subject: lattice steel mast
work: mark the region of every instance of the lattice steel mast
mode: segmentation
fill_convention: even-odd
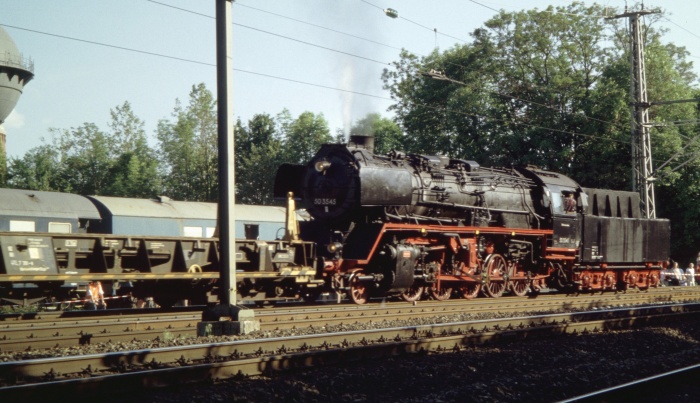
[[[630,90],[631,124],[632,179],[633,190],[640,193],[643,212],[646,218],[656,218],[655,204],[654,185],[650,131],[649,112],[650,104],[648,100],[644,56],[644,44],[640,18],[644,15],[658,13],[657,11],[641,10],[640,11],[626,12],[613,18],[628,18],[630,33],[630,60],[631,82]]]

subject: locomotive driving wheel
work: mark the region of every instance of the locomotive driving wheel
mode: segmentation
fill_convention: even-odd
[[[502,296],[507,286],[506,282],[507,264],[504,258],[499,254],[491,254],[485,263],[486,267],[486,284],[482,289],[487,296],[495,298]]]
[[[471,299],[476,297],[481,289],[481,283],[474,281],[464,282],[458,289],[459,293],[463,298],[467,299]],[[464,264],[462,264],[461,273],[464,275],[476,276],[476,268],[466,268]]]
[[[445,283],[441,283],[438,281],[428,288],[429,295],[436,300],[442,301],[450,298],[452,293],[452,289],[450,286],[449,288],[445,286]],[[430,264],[435,268],[435,272],[442,273],[439,262],[434,262]]]
[[[514,295],[519,296],[526,296],[530,288],[529,280],[523,279],[518,280],[510,280],[510,288]],[[509,269],[509,277],[512,279],[516,272],[518,266],[514,262]]]
[[[474,282],[469,282],[459,288],[459,292],[462,297],[466,299],[472,299],[476,297],[481,289],[481,284]]]
[[[350,299],[356,304],[363,304],[367,302],[369,298],[369,291],[367,285],[363,282],[359,280],[358,276],[361,275],[361,272],[356,272],[351,276],[347,293]]]
[[[442,285],[439,287],[436,285],[430,287],[430,295],[435,299],[441,301],[446,300],[450,298],[452,292],[452,288],[444,287],[446,286]]]
[[[403,300],[408,302],[412,302],[420,300],[423,294],[424,290],[424,286],[419,286],[414,283],[411,288],[401,294]]]
[[[527,280],[519,280],[511,283],[511,288],[514,295],[519,296],[526,296],[529,290],[529,285]]]

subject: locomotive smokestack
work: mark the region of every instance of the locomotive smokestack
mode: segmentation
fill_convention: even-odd
[[[371,153],[374,153],[374,136],[368,135],[351,135],[348,145],[350,147],[359,148],[363,148],[367,150]]]

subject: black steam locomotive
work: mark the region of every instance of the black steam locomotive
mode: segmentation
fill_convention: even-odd
[[[396,152],[382,155],[373,154],[373,137],[354,136],[348,144],[327,144],[305,165],[284,165],[278,171],[274,194],[280,198],[291,192],[302,201],[314,220],[301,224],[302,239],[315,241],[323,253],[323,276],[328,286],[337,291],[346,291],[353,301],[364,304],[370,297],[398,294],[408,301],[418,300],[425,293],[440,301],[456,295],[471,299],[480,292],[496,298],[508,291],[521,296],[545,287],[574,290],[623,290],[629,288],[645,289],[659,285],[660,270],[669,253],[670,227],[668,219],[641,219],[639,195],[632,192],[582,188],[573,180],[563,175],[531,167],[484,168],[474,161]]]

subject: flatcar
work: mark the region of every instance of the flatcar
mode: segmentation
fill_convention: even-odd
[[[154,299],[160,306],[168,306],[182,300],[198,304],[216,301],[220,268],[218,239],[212,237],[216,223],[216,204],[173,201],[163,197],[151,200],[95,196],[85,197],[64,193],[0,188],[0,198],[3,207],[0,211],[0,304],[29,304],[47,301],[69,301],[84,295],[87,283],[92,280],[100,281],[108,298],[128,304],[137,300]],[[322,284],[317,278],[314,243],[284,239],[285,213],[281,207],[259,206],[235,206],[238,239],[235,254],[240,301],[274,301],[300,297]]]
[[[354,135],[349,144],[328,144],[323,146],[307,164],[286,164],[279,168],[275,183],[275,196],[281,197],[290,192],[300,199],[313,219],[301,226],[302,238],[316,243],[324,261],[323,277],[328,289],[344,292],[356,303],[364,303],[373,296],[399,295],[409,302],[427,295],[440,301],[455,296],[473,298],[480,293],[497,298],[507,292],[520,296],[546,288],[576,291],[643,289],[658,286],[661,270],[669,254],[670,225],[668,220],[641,218],[639,196],[633,192],[583,188],[567,176],[530,166],[506,168],[484,168],[474,161],[393,151],[386,155],[374,154],[372,137]]]

